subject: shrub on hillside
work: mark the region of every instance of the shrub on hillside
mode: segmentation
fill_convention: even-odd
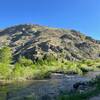
[[[18,59],[18,63],[22,66],[28,67],[32,65],[33,65],[33,61],[30,59],[25,58],[24,56],[20,56],[19,61]]]

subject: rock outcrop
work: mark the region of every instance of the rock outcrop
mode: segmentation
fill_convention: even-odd
[[[69,30],[53,28],[46,27],[38,25],[30,25],[24,24],[26,25],[19,25],[7,28],[1,31],[0,32],[0,47],[2,47],[4,45],[8,45],[12,48],[13,52],[13,55],[16,59],[19,55],[23,55],[33,60],[44,58],[44,56],[50,55],[51,54],[57,58],[58,59],[78,60],[85,59],[93,59],[100,58],[100,41],[95,40],[90,37],[84,35],[78,31],[74,30]]]

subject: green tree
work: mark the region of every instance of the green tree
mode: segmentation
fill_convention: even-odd
[[[11,74],[12,69],[10,68],[8,67],[11,67],[6,64],[0,63],[0,79],[9,79]]]
[[[0,50],[0,61],[1,63],[10,64],[12,60],[11,61],[12,57],[12,52],[10,47],[6,46],[7,47],[2,47]]]

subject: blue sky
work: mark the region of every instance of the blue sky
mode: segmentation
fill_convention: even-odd
[[[75,29],[80,31],[86,34],[87,35],[91,36],[96,39],[99,39],[100,41],[100,0],[0,0],[0,28],[4,28],[10,26],[18,24],[30,23],[44,25],[52,27],[58,27],[70,29]]]

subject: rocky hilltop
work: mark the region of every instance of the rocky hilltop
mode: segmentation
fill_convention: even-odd
[[[23,25],[19,25],[11,27],[5,29],[0,31],[0,47],[5,46],[3,45],[8,45],[12,48],[13,52],[13,56],[16,58],[20,55],[25,56],[33,60],[44,58],[47,56],[51,55],[57,58],[58,59],[78,60],[87,59],[93,59],[100,58],[100,41],[95,40],[88,36],[86,36],[78,31],[74,30],[68,30],[55,28],[51,28],[38,25],[30,25],[27,24]]]

